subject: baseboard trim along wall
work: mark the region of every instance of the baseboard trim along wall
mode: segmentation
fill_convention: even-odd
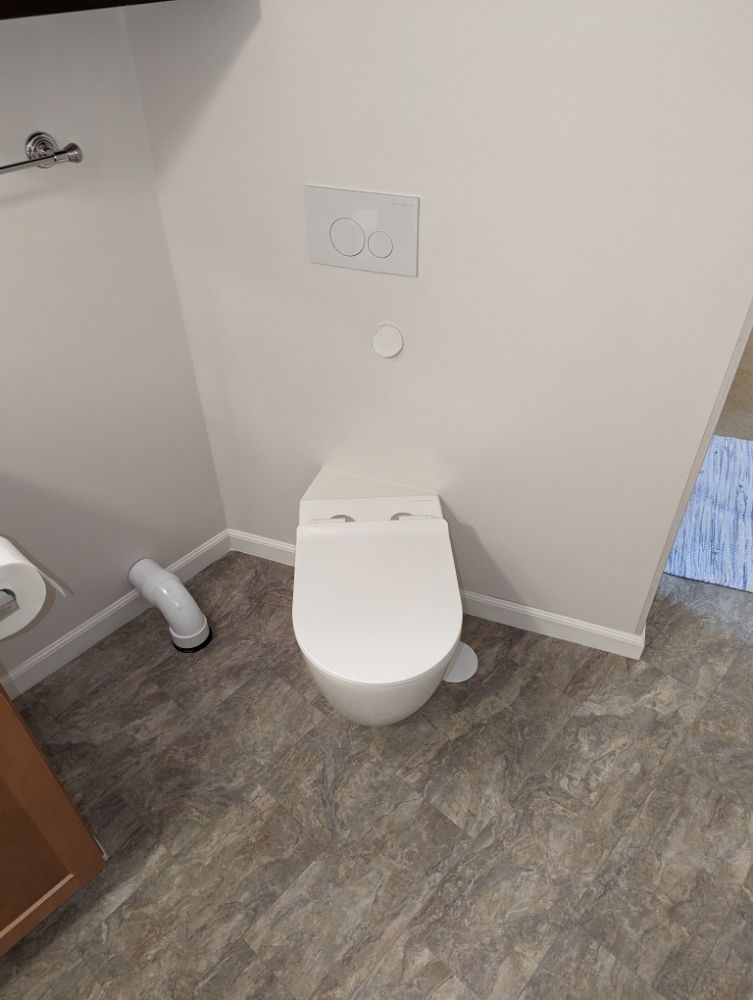
[[[510,626],[587,646],[634,659],[640,659],[645,645],[645,630],[641,633],[628,633],[561,615],[468,591],[462,591],[465,611],[471,615]]]
[[[282,542],[234,529],[228,529],[229,545],[231,550],[251,555],[292,566],[295,560],[295,546],[290,543]]]
[[[126,624],[147,608],[149,604],[133,589],[117,600],[27,659],[10,671],[8,675],[8,692],[12,698],[20,695],[53,673],[119,628]],[[210,565],[230,550],[228,532],[223,530],[167,567],[184,581]],[[125,567],[123,575],[125,581],[129,567]]]
[[[644,648],[646,634],[624,632],[469,591],[462,591],[465,610],[468,614],[551,637],[577,643],[633,659],[640,659]],[[136,590],[132,590],[10,671],[8,689],[12,697],[22,694],[146,609],[147,605]],[[236,551],[292,566],[295,558],[295,545],[234,529],[228,529],[217,534],[172,564],[168,568],[185,581],[230,551]]]

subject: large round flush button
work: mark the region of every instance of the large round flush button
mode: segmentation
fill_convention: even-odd
[[[354,219],[347,217],[337,218],[332,224],[329,233],[331,242],[335,250],[342,255],[350,257],[357,256],[363,249],[365,245],[365,235],[363,229]]]
[[[378,258],[387,258],[392,253],[393,247],[393,242],[389,235],[382,231],[375,231],[369,236],[368,243],[368,248],[372,255]]]

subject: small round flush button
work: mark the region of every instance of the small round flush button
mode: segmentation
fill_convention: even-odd
[[[372,255],[378,258],[385,258],[389,257],[393,249],[393,241],[387,233],[382,231],[375,231],[369,236],[368,243],[368,248]]]
[[[404,339],[400,330],[392,324],[387,323],[379,325],[372,339],[372,345],[375,352],[379,355],[385,358],[391,358],[396,356],[402,351],[404,344]]]
[[[365,245],[365,235],[363,229],[354,219],[347,217],[337,218],[332,224],[329,233],[331,242],[335,250],[342,255],[350,257],[357,256],[363,249]]]

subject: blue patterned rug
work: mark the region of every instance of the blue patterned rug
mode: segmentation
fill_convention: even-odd
[[[666,567],[666,572],[678,576],[753,592],[753,441],[714,435],[695,486]]]

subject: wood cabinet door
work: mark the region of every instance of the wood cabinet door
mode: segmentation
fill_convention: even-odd
[[[51,770],[44,756],[8,697],[0,686],[0,955],[4,954],[22,937],[100,871],[104,865],[102,852],[77,810]]]

